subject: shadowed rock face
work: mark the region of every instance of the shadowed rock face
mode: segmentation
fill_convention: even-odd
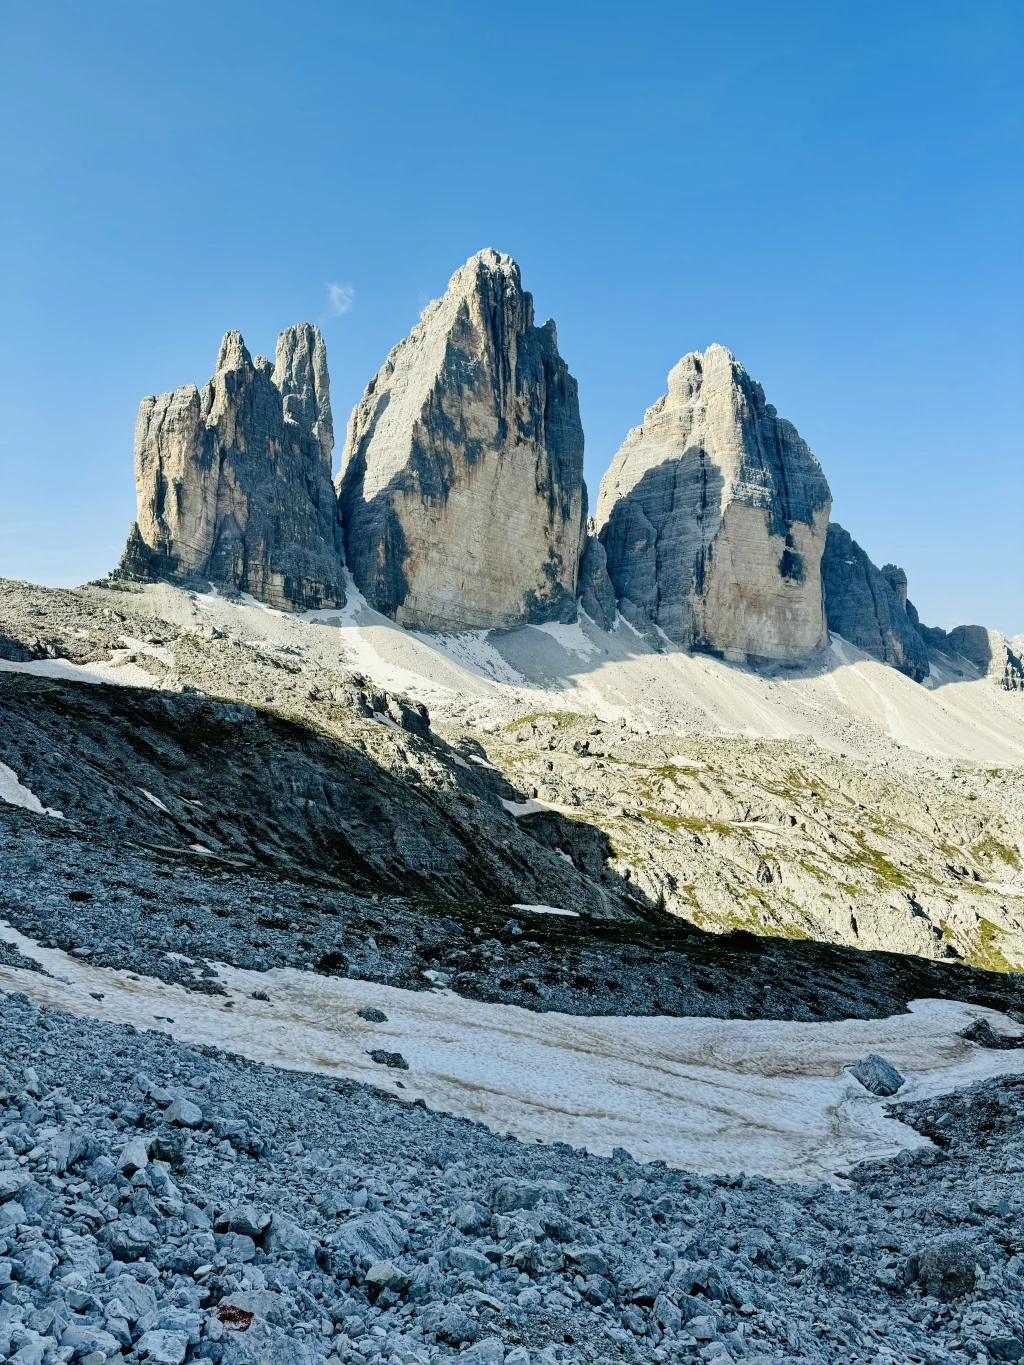
[[[225,334],[213,378],[200,391],[194,384],[141,402],[136,430],[135,455],[138,513],[118,572],[139,579],[168,578],[244,591],[285,610],[344,605],[343,562],[337,504],[330,477],[333,436],[325,346],[316,326],[300,324],[280,334],[274,367],[263,357],[251,358],[238,331]]]
[[[944,653],[965,659],[983,675],[1007,691],[1024,691],[1024,664],[1018,651],[1000,633],[979,625],[960,625],[948,633],[940,628],[919,627],[922,634],[931,645]]]
[[[798,657],[812,652],[825,638],[819,569],[830,505],[829,488],[817,460],[791,424],[779,418],[759,387],[726,349],[716,346],[685,356],[669,374],[668,393],[648,410],[643,424],[630,432],[602,481],[595,522],[607,556],[607,568],[623,615],[640,630],[653,633],[656,626],[675,644],[774,658]]]
[[[486,249],[454,274],[444,297],[428,306],[413,333],[396,346],[352,413],[338,482],[348,561],[356,583],[372,605],[404,625],[443,630],[499,627],[572,619],[586,508],[582,433],[575,382],[558,353],[554,323],[534,326],[532,297],[521,288],[519,268],[510,257]]]
[[[580,608],[601,628],[609,630],[613,627],[617,608],[615,592],[607,571],[607,559],[604,545],[595,534],[587,534],[580,566],[578,587]]]
[[[906,573],[893,563],[878,569],[856,541],[837,522],[829,525],[821,570],[828,629],[920,682],[930,675],[929,651],[964,661],[1006,691],[1024,690],[1024,665],[1014,645],[997,632],[978,625],[961,625],[950,631],[922,624],[913,603],[908,600]]]
[[[926,644],[908,610],[906,574],[892,563],[879,570],[856,541],[838,523],[830,523],[821,570],[828,627],[848,641],[918,681],[928,676],[929,668]]]

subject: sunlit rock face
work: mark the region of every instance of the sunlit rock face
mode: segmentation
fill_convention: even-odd
[[[326,351],[318,328],[302,323],[280,333],[274,366],[262,356],[252,359],[238,331],[227,332],[222,342],[213,378],[200,390],[193,384],[142,401],[136,426],[135,457],[138,514],[118,571],[142,579],[164,578],[246,592],[279,608],[293,610],[344,605],[343,554],[337,503],[331,479],[332,425]]]
[[[778,417],[759,386],[725,348],[713,344],[705,353],[686,354],[668,375],[668,392],[647,411],[644,423],[629,433],[602,481],[595,520],[621,613],[638,629],[656,639],[660,632],[676,645],[780,660],[810,655],[826,639],[820,573],[831,495],[818,461],[790,423]]]
[[[576,384],[558,352],[554,322],[535,327],[532,296],[522,289],[518,265],[508,256],[485,249],[454,274],[443,298],[430,304],[412,333],[394,348],[351,415],[338,484],[348,562],[357,585],[372,605],[405,626],[442,630],[501,627],[574,619],[576,586],[586,513],[582,434]]]

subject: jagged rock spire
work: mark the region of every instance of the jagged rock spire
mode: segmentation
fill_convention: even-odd
[[[676,644],[775,659],[810,654],[826,637],[819,568],[830,508],[830,490],[817,460],[791,424],[779,418],[760,387],[727,350],[714,344],[705,352],[685,355],[669,374],[668,392],[648,410],[643,425],[630,431],[602,481],[595,520],[621,613],[655,639],[659,630]]]
[[[337,504],[330,477],[333,436],[325,346],[317,328],[305,322],[280,333],[275,366],[260,355],[253,361],[238,331],[228,332],[222,341],[213,378],[200,391],[194,384],[142,401],[136,428],[135,451],[138,515],[118,571],[136,579],[165,578],[242,590],[286,610],[344,604],[343,559]]]
[[[583,479],[583,439],[576,385],[558,351],[554,322],[535,327],[532,296],[522,289],[518,265],[507,255],[485,249],[454,274],[443,298],[430,304],[412,333],[394,348],[351,415],[338,483],[348,562],[356,582],[371,604],[406,625],[445,630],[498,627],[572,618],[586,507]]]

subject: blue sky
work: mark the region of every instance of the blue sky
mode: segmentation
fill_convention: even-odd
[[[600,477],[626,432],[663,391],[667,370],[684,352],[719,341],[735,353],[818,454],[834,491],[834,514],[878,562],[901,562],[924,620],[945,626],[977,620],[1012,633],[1024,630],[1022,393],[1022,8],[1017,0],[733,3],[715,6],[522,0],[508,8],[459,0],[379,4],[215,0],[83,5],[36,0],[6,6],[0,70],[4,211],[0,218],[0,575],[57,584],[77,584],[114,566],[133,515],[132,434],[140,397],[209,377],[222,332],[237,326],[252,351],[272,352],[278,330],[303,318],[319,322],[327,339],[338,434],[367,380],[460,263],[487,244],[516,256],[541,319],[556,318],[561,350],[580,385],[592,506]]]

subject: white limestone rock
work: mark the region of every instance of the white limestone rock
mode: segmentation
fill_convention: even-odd
[[[444,630],[503,627],[574,619],[576,586],[586,513],[582,434],[576,384],[558,352],[554,322],[535,327],[532,297],[522,289],[518,265],[508,256],[485,249],[454,274],[444,297],[430,304],[412,333],[394,348],[351,415],[338,484],[348,562],[357,585],[372,605],[405,626]]]
[[[725,348],[714,344],[704,353],[689,353],[669,372],[668,392],[648,410],[643,425],[630,431],[602,481],[595,520],[621,613],[636,627],[656,636],[659,630],[677,645],[720,651],[730,657],[794,658],[810,654],[827,639],[819,569],[830,509],[830,492],[818,461],[790,423],[778,417],[759,386]]]
[[[344,605],[343,556],[337,503],[331,480],[332,424],[325,345],[317,327],[302,323],[280,333],[274,367],[261,355],[252,360],[238,331],[225,334],[213,378],[200,390],[193,384],[142,401],[136,428],[135,453],[138,513],[118,573],[140,579],[162,578],[244,591],[276,607],[291,610]]]

